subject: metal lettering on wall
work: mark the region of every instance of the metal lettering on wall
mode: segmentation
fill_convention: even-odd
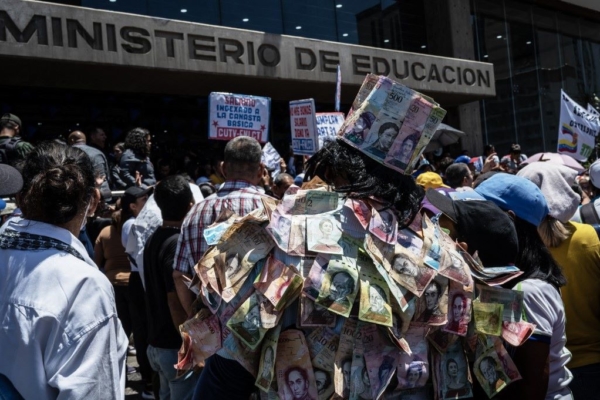
[[[388,75],[418,90],[484,96],[495,96],[495,82],[492,64],[329,42],[207,25],[160,19],[52,4],[13,0],[4,0],[0,6],[0,55],[20,56],[117,65],[160,68],[221,74],[243,75],[316,82],[335,82],[336,66],[340,63],[344,83],[359,85],[367,72]]]

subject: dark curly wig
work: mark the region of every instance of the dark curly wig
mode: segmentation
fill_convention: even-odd
[[[139,157],[144,158],[148,156],[148,150],[147,146],[146,137],[150,134],[148,130],[143,128],[135,128],[127,133],[124,144],[126,149],[130,149]]]
[[[348,198],[361,199],[372,197],[388,202],[389,206],[397,215],[400,229],[408,226],[419,210],[421,202],[424,196],[424,192],[421,187],[416,184],[413,177],[399,173],[377,162],[340,140],[336,140],[326,144],[312,157],[308,161],[305,177],[305,181],[317,176],[329,184],[333,183],[335,177],[341,177],[349,184],[334,188],[337,192],[345,194]]]

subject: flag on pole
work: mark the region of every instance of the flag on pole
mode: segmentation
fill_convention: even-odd
[[[341,68],[339,64],[338,64],[337,68],[336,85],[335,106],[335,111],[338,112],[340,111],[340,107],[341,87]]]
[[[595,146],[595,138],[598,134],[600,127],[599,117],[589,112],[571,99],[565,92],[561,90],[561,108],[559,126],[557,152],[568,155],[579,161],[586,161],[591,154]]]

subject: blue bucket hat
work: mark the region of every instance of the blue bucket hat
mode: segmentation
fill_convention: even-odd
[[[516,216],[538,227],[544,219],[549,213],[549,209],[545,197],[539,188],[532,182],[527,179],[514,175],[503,173],[499,173],[494,175],[480,184],[475,190],[486,199],[493,202],[505,211],[512,210]]]

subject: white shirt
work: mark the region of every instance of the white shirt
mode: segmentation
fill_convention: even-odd
[[[29,399],[123,399],[125,388],[125,364],[128,341],[117,317],[113,288],[110,282],[98,269],[90,258],[81,242],[67,230],[45,223],[15,218],[7,222],[0,231],[7,229],[52,237],[70,245],[84,258],[85,262],[68,253],[54,249],[30,251],[0,248],[0,373],[6,375],[23,397]]]
[[[124,248],[126,248],[131,236],[130,234],[132,230],[133,225],[136,219],[135,217],[131,217],[126,221],[124,222],[122,227],[121,234],[121,242]],[[131,271],[134,272],[139,272],[138,265],[130,261]]]
[[[131,220],[131,224],[127,228],[127,233],[128,237],[124,240],[125,225],[128,221],[123,225],[122,236],[123,245],[127,254],[134,259],[137,267],[132,266],[132,271],[138,271],[145,289],[144,269],[143,258],[145,244],[150,237],[163,222],[161,212],[156,202],[153,193],[148,199],[137,218]],[[198,186],[190,183],[190,188],[194,197],[195,204],[204,199]]]
[[[538,279],[526,279],[520,283],[516,289],[524,291],[524,303],[527,321],[536,325],[535,335],[547,336],[550,340],[549,359],[549,379],[546,400],[572,399],[568,386],[572,379],[572,375],[566,367],[571,358],[571,354],[565,346],[566,342],[565,324],[566,320],[563,303],[559,292],[550,284]]]

